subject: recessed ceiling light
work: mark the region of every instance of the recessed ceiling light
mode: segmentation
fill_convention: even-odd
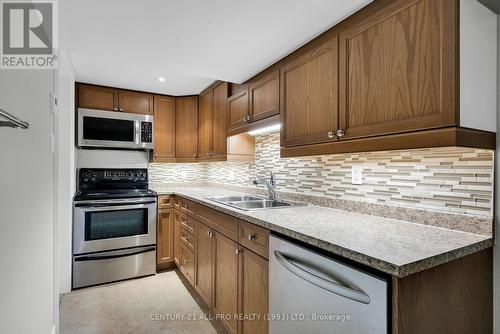
[[[159,77],[156,79],[160,82],[165,82],[165,78],[163,77]]]
[[[281,124],[279,123],[274,125],[273,125],[257,129],[250,131],[247,133],[253,136],[258,135],[265,134],[277,131],[278,130],[280,130],[281,126]]]

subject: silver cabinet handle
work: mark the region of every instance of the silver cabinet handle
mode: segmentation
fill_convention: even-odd
[[[331,139],[335,138],[335,135],[333,131],[329,131],[327,134],[328,138]]]
[[[238,247],[235,251],[236,255],[239,255],[241,253],[241,249],[238,249]]]
[[[329,280],[312,273],[305,268],[303,263],[300,264],[287,257],[282,253],[276,250],[275,249],[274,254],[279,263],[292,273],[306,281],[323,289],[343,297],[365,304],[370,304],[370,297],[367,293],[339,283],[333,280]]]
[[[344,130],[340,129],[339,128],[336,132],[337,137],[341,138],[341,136],[342,138],[345,134]]]
[[[122,112],[125,110],[123,108],[119,108],[119,111]]]
[[[118,108],[114,107],[113,109],[114,111],[118,111]]]
[[[253,234],[248,234],[247,239],[250,240],[250,241],[255,239],[255,235]]]

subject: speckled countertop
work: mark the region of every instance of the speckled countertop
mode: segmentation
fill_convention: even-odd
[[[239,194],[243,193],[219,187],[209,186],[164,187],[152,185],[152,189],[160,195],[175,194],[282,234],[394,276],[402,277],[439,265],[492,246],[494,241],[491,237],[429,226],[353,212],[309,205],[307,206],[255,211],[244,211],[211,201],[206,197],[213,197]]]

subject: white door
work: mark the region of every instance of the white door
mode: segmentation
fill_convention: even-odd
[[[53,72],[48,70],[14,70],[0,70],[0,108],[30,123],[29,129],[17,129],[0,127],[0,288],[0,333],[50,333],[54,324],[53,251],[53,156],[51,150],[50,137],[53,130],[53,119],[49,106],[50,93],[53,86]]]

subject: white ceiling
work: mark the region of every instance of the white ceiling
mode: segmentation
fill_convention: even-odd
[[[372,0],[123,0],[62,0],[59,5],[60,17],[61,48],[69,51],[78,81],[107,85],[173,95],[197,94],[215,80],[221,80],[238,83],[243,82],[315,37]],[[156,80],[161,76],[167,80],[161,83]]]

